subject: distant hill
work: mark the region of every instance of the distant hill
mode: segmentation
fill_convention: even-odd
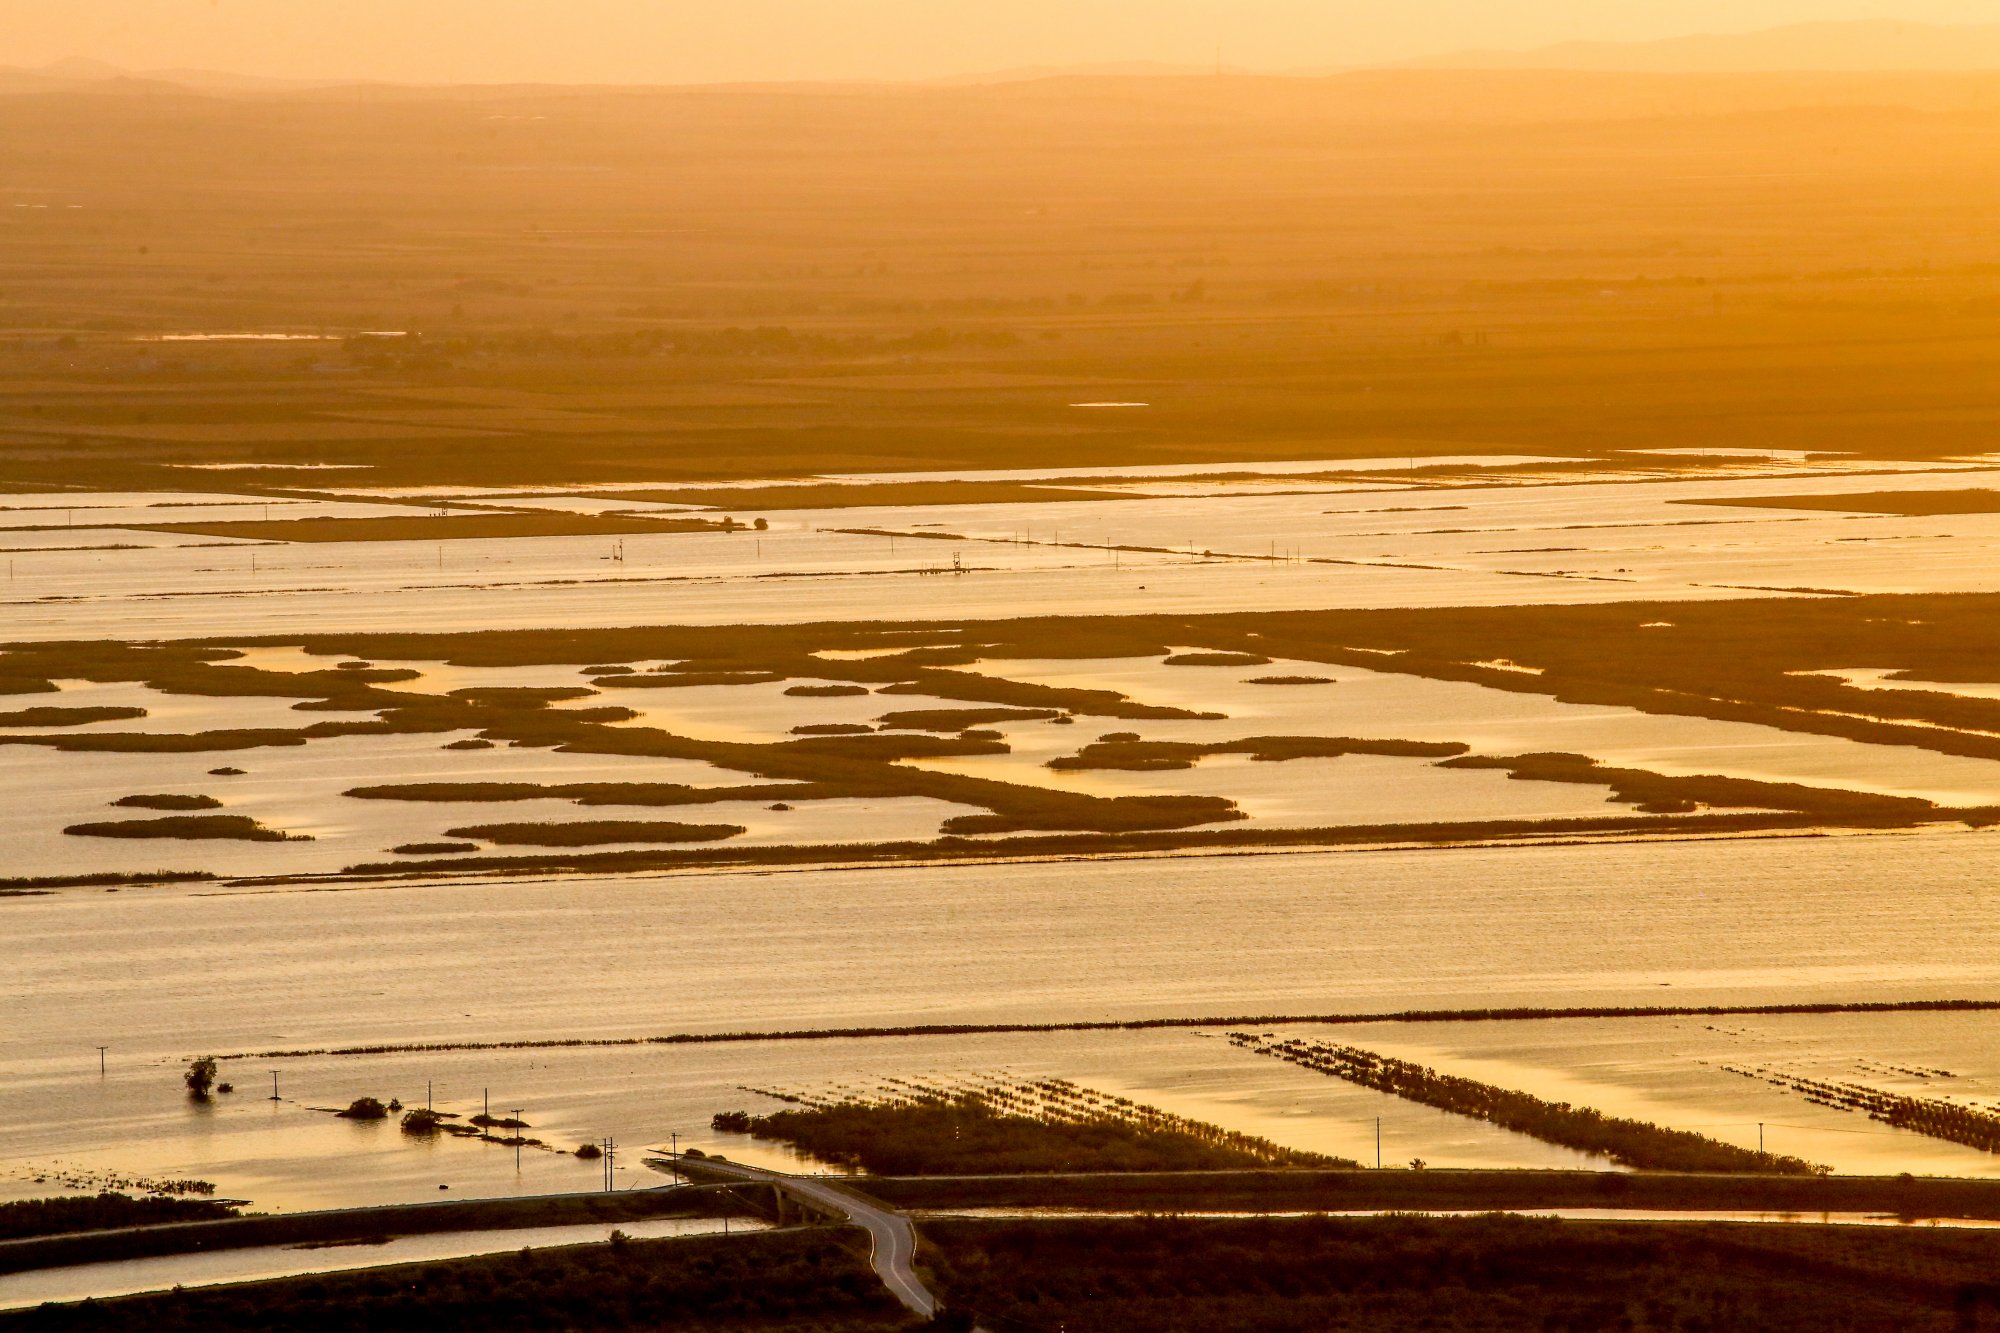
[[[1132,61],[1054,66],[1028,66],[947,76],[922,81],[937,86],[975,86],[1034,81],[1053,78],[1116,78],[1183,77],[1214,74],[1215,67],[1150,61]]]
[[[2000,25],[1945,25],[1883,20],[1806,23],[1744,34],[1698,35],[1647,42],[1570,42],[1528,51],[1469,51],[1408,63],[1403,68],[1448,69],[1553,69],[1585,71],[1667,73],[1944,71],[2000,70]]]
[[[281,92],[341,86],[339,81],[281,80],[199,69],[159,69],[134,71],[96,60],[73,58],[34,68],[0,66],[0,93],[67,91],[125,92],[170,89],[189,89],[210,92],[239,93]]]

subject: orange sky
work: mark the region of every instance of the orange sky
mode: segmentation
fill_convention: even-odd
[[[1016,67],[1116,61],[1211,63],[1218,45],[1232,66],[1257,69],[1325,68],[1426,56],[1474,46],[1526,47],[1570,39],[1637,39],[1710,31],[1741,31],[1806,20],[1868,18],[1964,22],[2000,21],[2000,0],[0,0],[0,64],[38,65],[70,57],[95,58],[134,68],[198,67],[271,75],[425,81],[664,82],[831,78],[922,78]]]

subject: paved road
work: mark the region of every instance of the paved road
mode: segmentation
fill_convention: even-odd
[[[871,1237],[870,1265],[893,1294],[910,1310],[926,1319],[936,1313],[937,1301],[914,1272],[916,1236],[914,1227],[907,1217],[826,1181],[710,1158],[699,1163],[702,1174],[714,1173],[741,1180],[772,1185],[790,1194],[843,1215],[849,1223],[865,1228]]]

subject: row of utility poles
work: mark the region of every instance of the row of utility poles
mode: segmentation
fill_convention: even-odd
[[[618,1144],[612,1136],[597,1141],[603,1164],[603,1188],[607,1193],[615,1189],[615,1167]],[[525,1108],[516,1107],[509,1110],[510,1132],[515,1141],[517,1174],[522,1168],[524,1137],[519,1133]],[[99,1053],[100,1077],[108,1076],[108,1045],[97,1045],[93,1048]],[[489,1123],[484,1127],[491,1131],[491,1116],[490,1089],[482,1089],[483,1119]],[[268,1100],[275,1102],[282,1100],[279,1089],[279,1071],[269,1070],[272,1080],[272,1092]],[[426,1109],[431,1109],[434,1091],[433,1082],[426,1080]],[[676,1131],[672,1136],[671,1156],[678,1161],[678,1135]]]

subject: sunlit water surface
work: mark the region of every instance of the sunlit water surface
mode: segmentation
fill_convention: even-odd
[[[168,889],[57,893],[0,902],[11,947],[0,1000],[0,1189],[46,1194],[62,1175],[198,1176],[271,1208],[437,1196],[594,1188],[601,1173],[565,1151],[607,1133],[636,1148],[671,1136],[747,1158],[784,1160],[766,1145],[708,1132],[714,1111],[777,1105],[745,1089],[813,1090],[895,1074],[1054,1074],[1311,1150],[1372,1162],[1379,1115],[1387,1160],[1453,1165],[1606,1165],[1230,1047],[1220,1029],[393,1054],[224,1062],[239,1091],[200,1107],[179,1094],[179,1066],[192,1055],[369,1044],[480,1042],[846,1026],[1383,1011],[1460,1006],[1753,1003],[2000,996],[1990,833],[1405,852],[1288,854],[294,891]],[[1772,1147],[1850,1170],[1985,1173],[2000,1159],[1876,1125],[1718,1069],[1723,1062],[1784,1063],[1825,1077],[1859,1061],[1944,1066],[1956,1077],[1928,1092],[2000,1099],[2000,1048],[1990,1014],[1383,1025],[1327,1029],[1324,1035],[1751,1145],[1762,1122]],[[477,1112],[489,1091],[495,1108],[520,1108],[555,1151],[524,1153],[457,1138],[426,1142],[324,1113],[364,1094]],[[620,1169],[645,1176],[635,1152]]]

